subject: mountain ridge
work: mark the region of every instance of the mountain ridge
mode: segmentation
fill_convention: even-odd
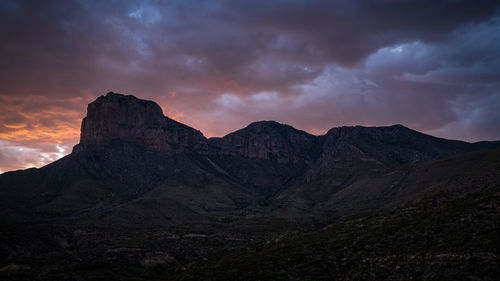
[[[345,280],[380,279],[406,280],[424,275],[446,281],[442,276],[491,276],[493,281],[498,274],[498,216],[500,142],[469,143],[436,138],[399,125],[380,127],[349,126],[333,128],[324,135],[317,136],[274,121],[258,121],[220,138],[205,138],[201,132],[166,117],[154,102],[111,93],[90,104],[88,116],[82,122],[82,140],[70,154],[43,167],[9,172],[0,175],[0,275],[6,280],[81,280],[82,276],[100,280],[251,280],[256,278],[282,280],[328,280],[335,276]],[[470,256],[475,265],[464,267],[472,260],[456,260]]]
[[[402,165],[409,165],[449,157],[461,153],[495,147],[498,143],[470,143],[441,139],[423,134],[400,125],[380,127],[349,126],[333,128],[324,135],[316,136],[288,125],[272,121],[259,121],[219,138],[206,138],[197,130],[164,116],[160,107],[154,102],[110,92],[89,104],[87,117],[83,118],[81,140],[70,154],[42,168],[6,173],[0,176],[0,201],[5,212],[32,213],[34,219],[49,217],[99,218],[120,221],[135,214],[139,223],[185,223],[192,221],[275,215],[289,218],[302,217],[299,213],[327,213],[335,194],[343,190],[362,190],[368,188],[366,179],[374,178],[378,175],[390,173]],[[150,209],[154,206],[178,206],[178,208],[162,208]],[[144,217],[140,212],[151,214]],[[412,190],[413,196],[419,191]]]
[[[82,121],[80,143],[73,148],[77,151],[88,145],[105,145],[117,139],[143,145],[147,148],[172,154],[181,152],[185,150],[203,154],[227,154],[266,159],[275,158],[279,161],[286,162],[299,160],[294,156],[289,159],[284,155],[274,155],[278,152],[284,151],[294,154],[295,150],[300,150],[302,146],[311,149],[325,138],[334,135],[341,137],[357,135],[376,130],[398,130],[407,134],[418,134],[440,141],[452,141],[427,135],[398,124],[390,126],[367,127],[363,126],[344,126],[332,128],[322,135],[314,135],[289,125],[270,120],[255,121],[243,128],[229,133],[221,137],[206,138],[202,132],[172,119],[164,115],[160,107],[153,101],[140,99],[132,95],[126,95],[110,92],[105,96],[100,96],[88,106],[87,115]],[[453,141],[457,145],[474,144],[461,141]],[[491,142],[478,142],[477,144],[488,146]],[[257,138],[263,136],[268,137],[264,141]],[[305,157],[304,152],[298,152],[299,156]],[[253,146],[240,150],[241,146]],[[376,138],[381,136],[371,135]]]

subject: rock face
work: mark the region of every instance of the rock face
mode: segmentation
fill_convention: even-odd
[[[88,105],[87,115],[82,122],[80,143],[74,148],[75,152],[81,151],[90,146],[107,146],[118,140],[141,145],[149,149],[172,154],[189,151],[205,155],[224,155],[263,159],[284,163],[303,161],[312,162],[314,145],[317,141],[317,137],[289,126],[272,121],[263,121],[252,123],[245,128],[227,135],[222,138],[212,138],[208,141],[199,131],[164,116],[160,107],[153,101],[142,100],[130,95],[123,95],[111,92],[104,96],[100,97]]]
[[[279,163],[303,163],[312,164],[319,159],[327,169],[319,169],[330,173],[330,167],[341,165],[354,161],[365,160],[389,166],[420,162],[444,157],[473,149],[471,145],[463,142],[445,140],[425,135],[399,125],[387,127],[345,127],[333,128],[325,136],[315,136],[287,125],[272,121],[261,121],[252,123],[246,127],[220,138],[207,139],[197,130],[164,116],[161,108],[153,101],[142,100],[130,95],[123,95],[111,92],[100,97],[88,105],[87,115],[82,122],[80,143],[74,148],[75,152],[81,151],[90,146],[108,146],[119,140],[143,146],[148,149],[170,154],[189,152],[210,156],[221,155],[268,160]]]
[[[288,125],[281,124],[273,121],[262,121],[252,123],[245,128],[229,134],[221,138],[211,138],[209,141],[211,153],[244,157],[265,159],[283,163],[303,161],[310,162],[314,156],[314,147],[316,143],[317,137],[296,129]]]
[[[86,147],[94,145],[101,146],[110,145],[113,141],[118,140],[139,144],[149,149],[169,153],[177,153],[185,151],[203,151],[206,147],[206,139],[199,131],[164,116],[160,107],[152,101],[142,100],[130,95],[123,95],[110,92],[106,96],[102,96],[88,105],[87,115],[82,122],[80,144],[75,147],[74,151],[80,151]]]
[[[409,164],[437,159],[453,155],[462,152],[473,150],[474,146],[468,143],[461,141],[446,140],[423,134],[400,125],[394,125],[385,127],[366,127],[360,126],[332,128],[324,137],[324,143],[322,149],[324,156],[329,155],[337,159],[345,160],[358,158],[368,160],[375,160],[389,167],[405,164]]]

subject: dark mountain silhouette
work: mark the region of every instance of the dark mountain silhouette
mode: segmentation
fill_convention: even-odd
[[[272,121],[260,121],[220,138],[205,138],[201,132],[164,116],[160,107],[154,102],[109,92],[88,105],[87,117],[83,118],[80,143],[75,146],[72,153],[44,167],[10,172],[0,175],[0,276],[4,280],[81,280],[82,275],[97,280],[325,280],[333,278],[348,280],[368,280],[379,279],[406,280],[410,277],[444,280],[449,276],[467,276],[473,279],[498,276],[498,211],[500,142],[469,143],[433,137],[399,125],[384,127],[338,127],[318,136]]]
[[[141,145],[145,148],[170,154],[180,153],[186,151],[203,151],[206,146],[206,140],[200,132],[167,117],[163,115],[161,108],[155,103],[151,101],[142,100],[130,95],[126,96],[110,92],[105,96],[100,97],[88,105],[87,115],[82,122],[80,143],[75,148],[76,151],[85,150],[86,147],[99,146],[101,147],[110,145],[112,141],[117,140]]]
[[[6,173],[0,177],[0,202],[8,220],[26,219],[30,220],[67,218],[121,222],[136,221],[145,224],[183,223],[248,216],[270,215],[290,218],[319,217],[334,210],[339,217],[352,210],[327,207],[337,206],[342,194],[356,190],[368,201],[358,207],[385,205],[371,202],[382,196],[363,184],[383,176],[383,184],[389,186],[402,180],[406,174],[399,166],[443,158],[465,152],[493,147],[498,143],[470,143],[440,139],[417,132],[400,125],[385,127],[335,127],[323,136],[315,136],[289,126],[272,121],[260,121],[220,138],[206,139],[199,131],[164,116],[160,107],[154,102],[114,93],[109,93],[89,104],[87,115],[82,122],[81,138],[71,154],[45,167]],[[424,188],[407,192],[398,202],[411,199]]]

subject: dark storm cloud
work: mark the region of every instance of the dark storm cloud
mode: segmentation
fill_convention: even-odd
[[[400,123],[441,136],[471,140],[500,138],[498,107],[500,87],[500,24],[499,1],[429,1],[425,0],[335,1],[111,1],[0,1],[0,142],[0,166],[4,167],[23,146],[26,160],[13,161],[21,163],[45,163],[59,154],[62,146],[66,154],[77,139],[79,120],[84,116],[86,103],[109,90],[133,94],[159,102],[166,114],[201,130],[207,135],[220,135],[259,119],[275,119],[319,134],[334,126],[359,124],[372,125]],[[38,157],[27,156],[38,152]]]
[[[24,91],[39,91],[60,92],[75,88],[75,84],[95,90],[120,84],[135,91],[145,90],[152,93],[165,90],[165,85],[198,86],[216,92],[235,86],[242,92],[265,90],[288,90],[288,86],[311,80],[328,63],[352,65],[383,46],[417,39],[435,41],[446,40],[450,31],[462,25],[483,20],[493,14],[499,1],[380,1],[178,1],[13,1],[4,3],[3,16],[2,38],[10,38],[1,48],[4,73],[1,78],[2,92],[18,91],[20,75],[30,81],[24,84]]]
[[[351,65],[359,61],[380,47],[417,39],[432,42],[447,41],[450,31],[469,23],[480,22],[494,14],[499,5],[498,1],[435,1],[431,0],[409,1],[400,0],[368,1],[344,0],[342,1],[267,1],[261,5],[256,5],[251,1],[228,1],[230,8],[230,12],[226,14],[229,19],[242,25],[287,34],[315,46],[319,52],[339,64]]]

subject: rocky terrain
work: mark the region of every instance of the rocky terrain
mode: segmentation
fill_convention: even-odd
[[[499,142],[468,143],[432,137],[399,125],[384,127],[338,127],[319,137],[273,121],[260,121],[220,138],[205,138],[201,132],[164,116],[160,107],[154,102],[109,92],[88,105],[87,115],[82,122],[81,138],[71,154],[41,168],[10,172],[0,175],[0,244],[0,276],[13,280],[354,280],[392,279],[458,280],[460,275],[491,280],[499,274],[498,223],[498,197],[500,181]]]
[[[109,92],[106,96],[102,96],[88,105],[87,116],[82,121],[80,142],[75,148],[76,151],[81,151],[90,146],[105,146],[110,145],[113,140],[119,140],[127,142],[139,144],[145,148],[158,151],[165,152],[170,155],[186,151],[204,151],[206,144],[206,140],[200,132],[167,117],[163,115],[161,108],[155,102],[138,99],[131,95],[125,96]]]

